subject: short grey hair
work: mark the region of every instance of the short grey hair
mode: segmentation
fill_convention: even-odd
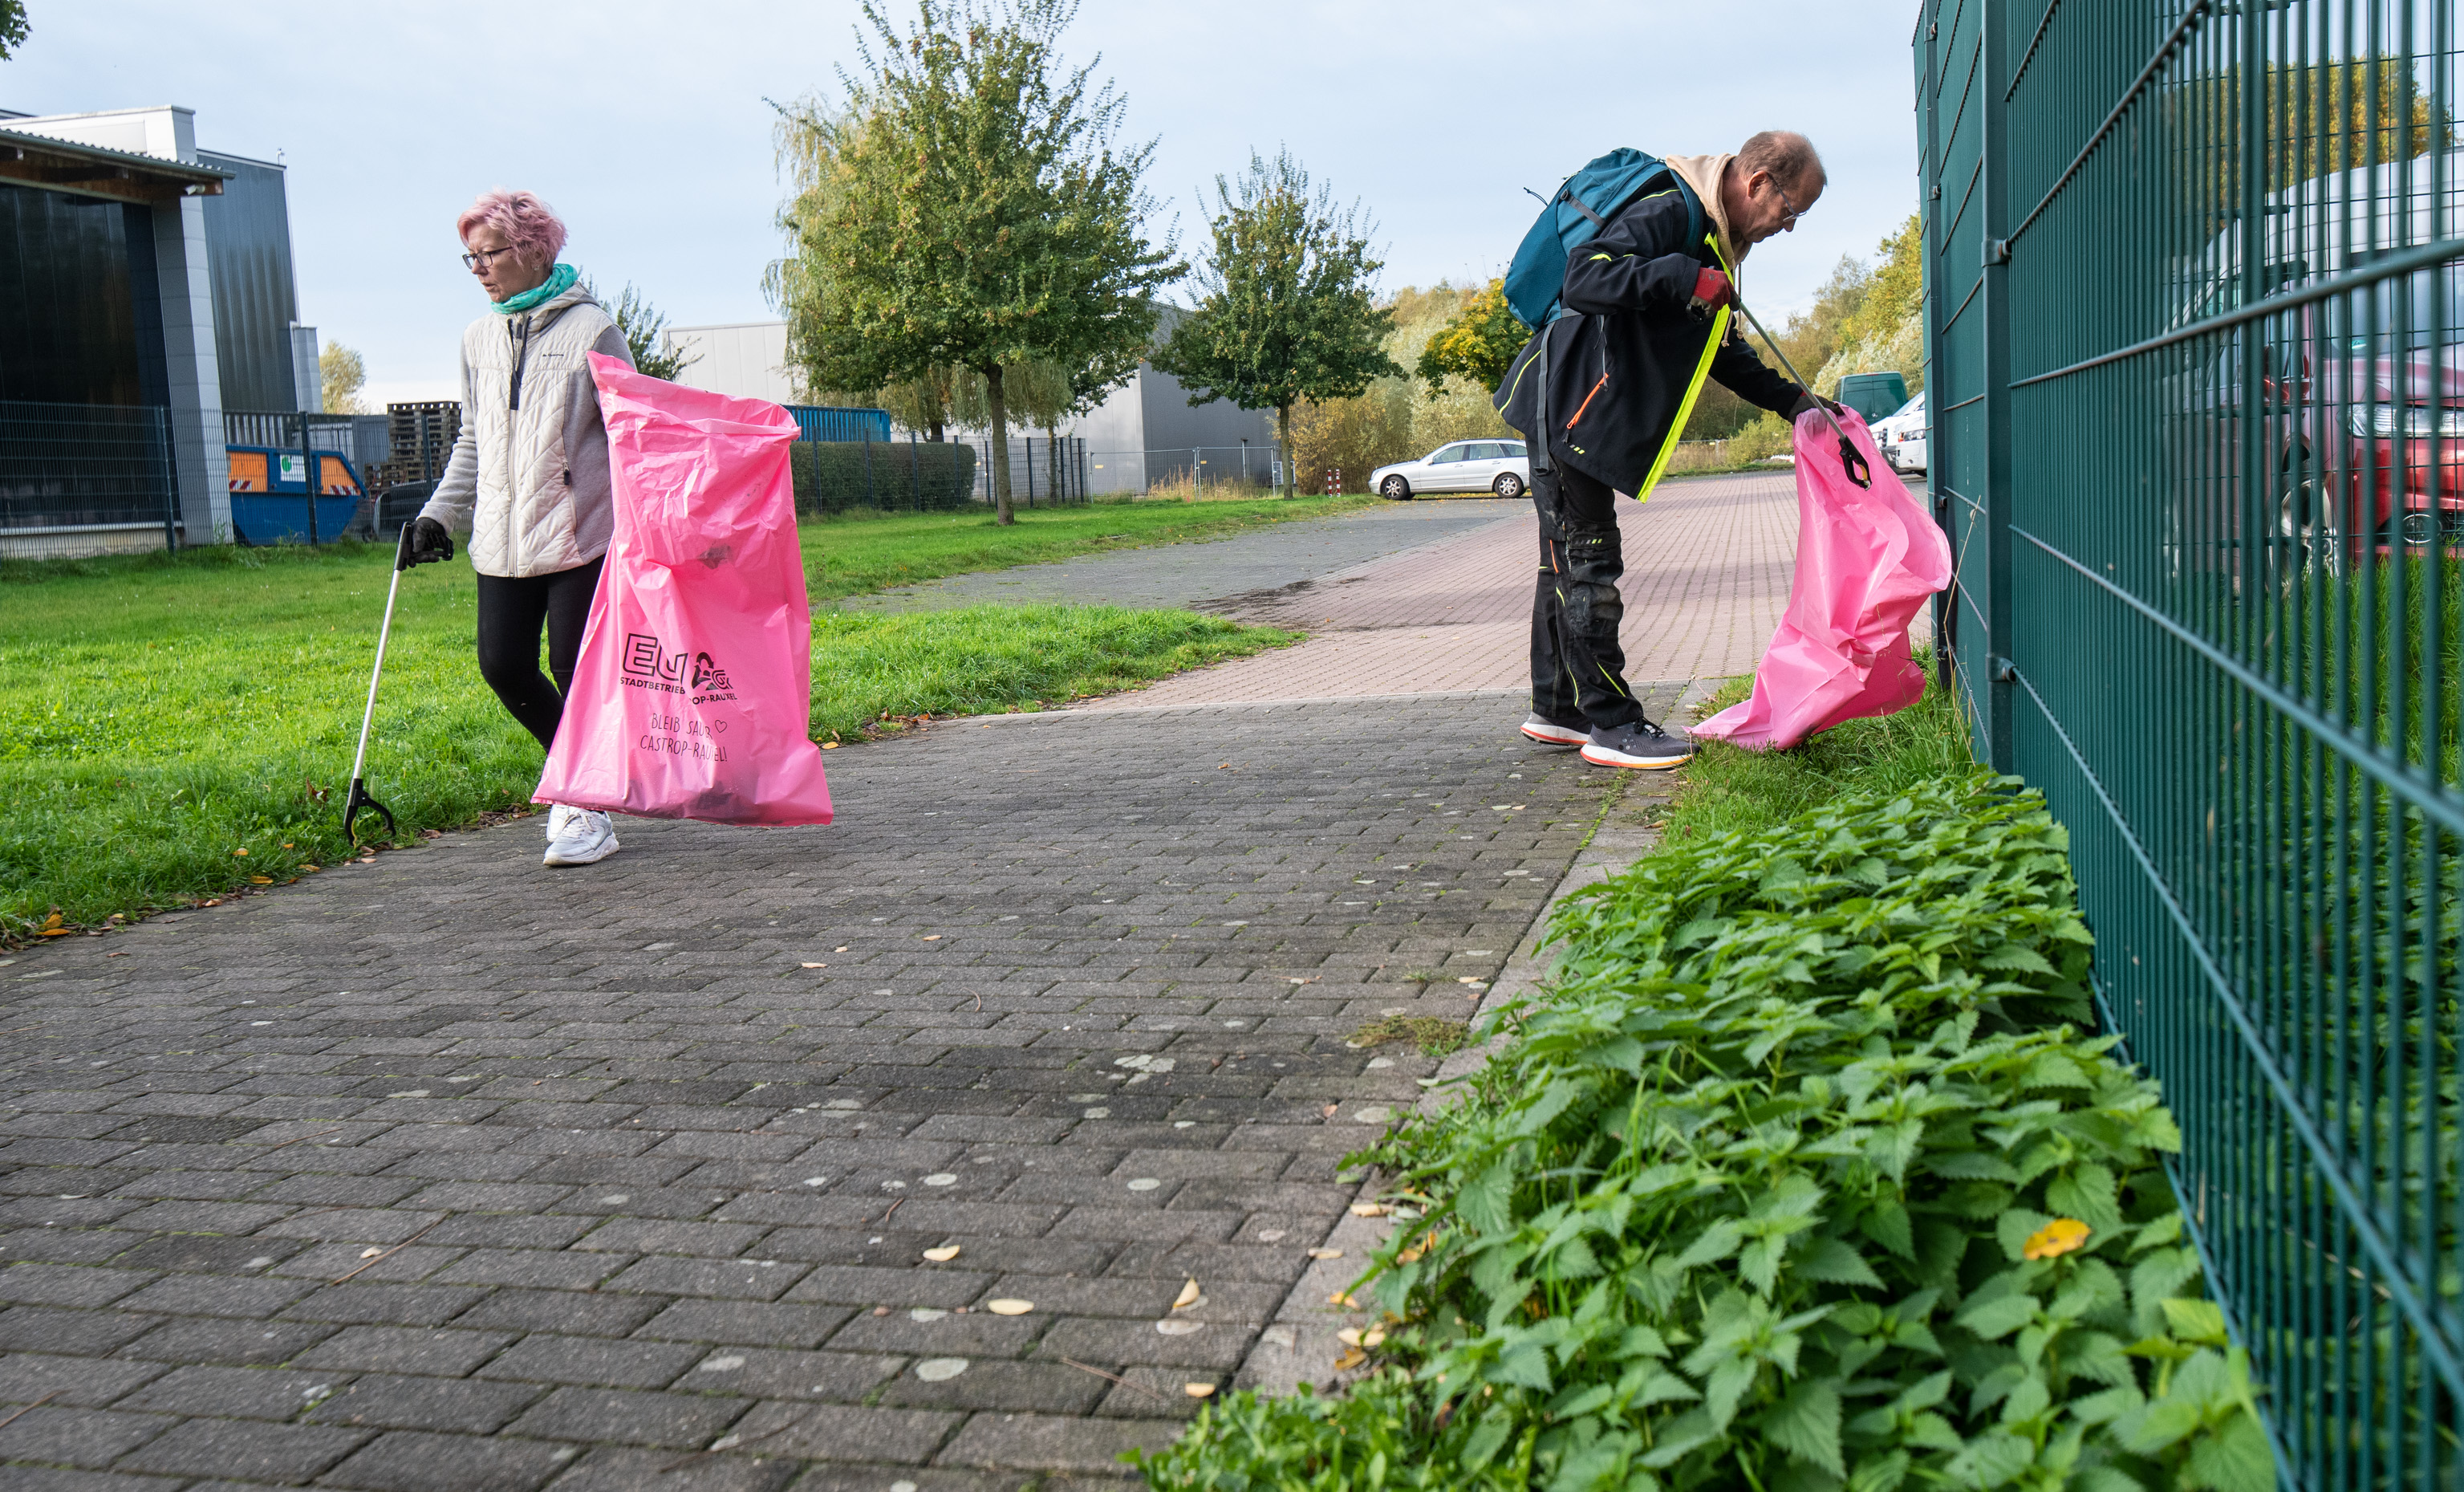
[[[1827,183],[1827,172],[1809,139],[1793,131],[1762,131],[1750,137],[1738,151],[1735,161],[1741,172],[1749,176],[1756,171],[1766,172],[1776,181],[1788,186]]]

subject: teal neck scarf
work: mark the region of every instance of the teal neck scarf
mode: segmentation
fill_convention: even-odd
[[[503,301],[492,303],[494,310],[499,315],[510,316],[528,311],[570,289],[578,280],[578,273],[571,265],[561,262],[554,265],[547,279],[535,288],[514,296]]]

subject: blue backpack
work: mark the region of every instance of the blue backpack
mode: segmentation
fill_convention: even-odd
[[[1688,212],[1688,244],[1699,243],[1705,232],[1705,210],[1692,189],[1661,158],[1621,146],[1591,162],[1564,182],[1526,234],[1504,278],[1504,290],[1510,311],[1527,326],[1537,329],[1558,315],[1566,265],[1573,250],[1595,237],[1619,213],[1651,188],[1668,183],[1681,192]]]

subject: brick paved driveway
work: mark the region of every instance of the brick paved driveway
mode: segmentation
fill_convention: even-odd
[[[1385,701],[973,721],[829,757],[843,821],[829,829],[759,832],[628,820],[620,857],[583,871],[542,872],[536,821],[445,839],[233,904],[27,952],[0,970],[0,1480],[16,1492],[293,1484],[378,1489],[781,1487],[916,1492],[1113,1477],[1121,1447],[1160,1443],[1193,1404],[1184,1385],[1225,1382],[1352,1195],[1336,1165],[1433,1066],[1404,1048],[1350,1050],[1342,1037],[1382,1011],[1467,1013],[1466,978],[1494,975],[1595,816],[1605,775],[1525,745],[1494,701]],[[1169,1309],[1189,1278],[1204,1300]]]

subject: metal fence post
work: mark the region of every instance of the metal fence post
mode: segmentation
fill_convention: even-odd
[[[1988,763],[1997,773],[2015,771],[2013,733],[2015,666],[2009,655],[2013,645],[2012,548],[2012,419],[2010,379],[2011,306],[2010,250],[2007,242],[2009,180],[2010,7],[1988,3],[1981,11],[1981,135],[1983,279],[1981,290],[1984,418],[1986,444],[1984,479],[1988,547],[1987,644]]]
[[[169,427],[167,409],[153,410],[155,430],[163,465],[165,488],[164,520],[166,552],[175,553],[179,550],[178,534],[179,497],[177,479],[176,453]]]
[[[303,463],[302,479],[306,491],[308,542],[312,547],[319,544],[316,506],[317,485],[311,427],[308,414],[302,411],[298,416],[300,435],[300,448]]]

